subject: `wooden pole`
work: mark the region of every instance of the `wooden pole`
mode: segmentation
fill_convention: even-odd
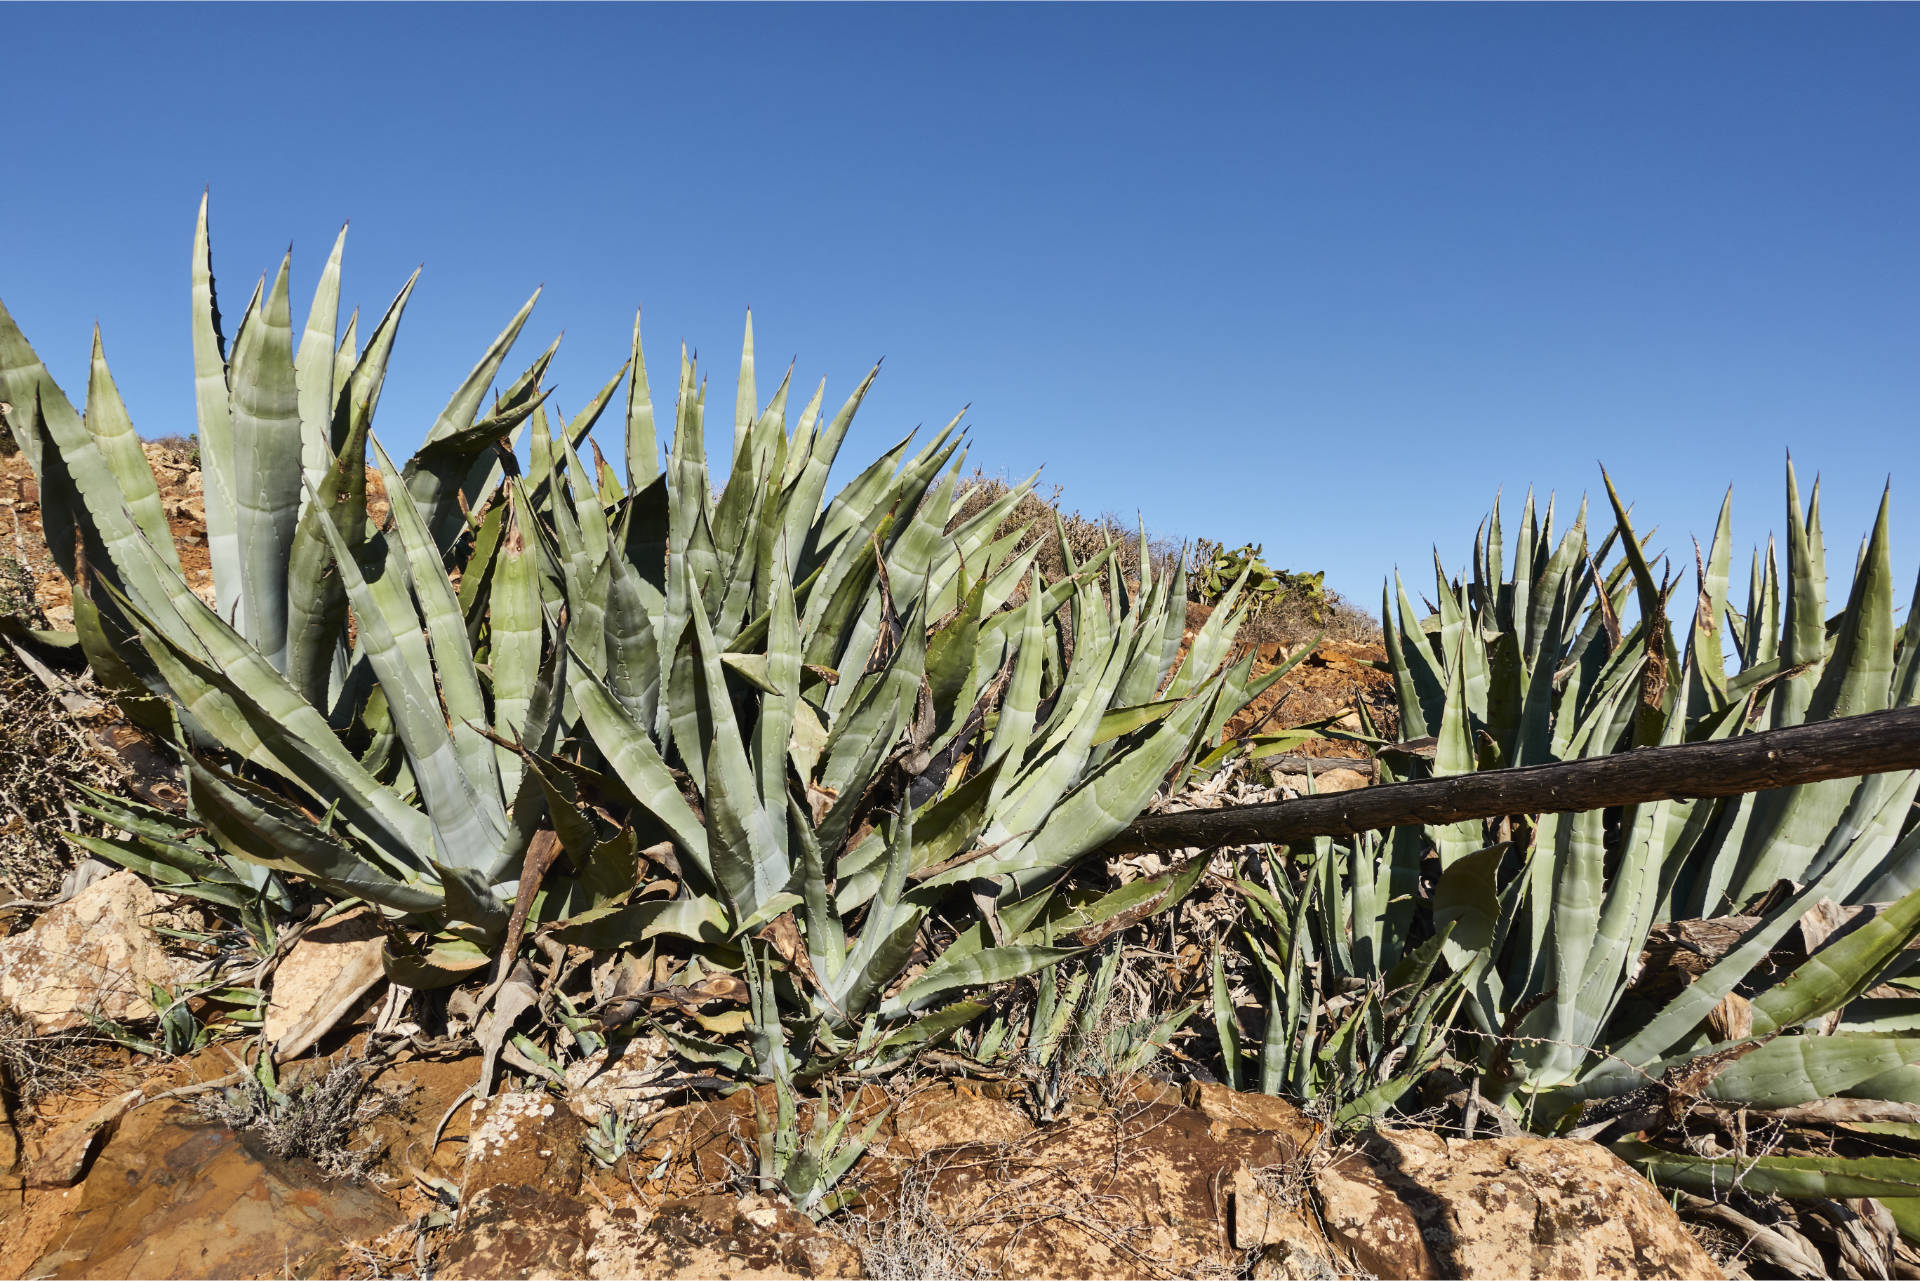
[[[1104,847],[1111,853],[1287,842],[1318,836],[1341,836],[1374,829],[1553,812],[1571,812],[1662,800],[1735,795],[1830,779],[1920,768],[1920,706],[1761,732],[1715,742],[1644,748],[1597,758],[1416,781],[1249,806],[1161,814],[1140,818]]]

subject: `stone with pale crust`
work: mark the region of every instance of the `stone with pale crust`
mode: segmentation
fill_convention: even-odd
[[[49,910],[24,933],[0,941],[0,1003],[27,1022],[36,1034],[44,1035],[86,1026],[89,1013],[119,1022],[150,1020],[156,1013],[149,997],[153,984],[171,989],[179,980],[180,968],[145,923],[161,910],[153,891],[133,872],[123,870],[91,884],[72,899]]]
[[[291,1055],[306,1048],[304,1034],[311,1030],[326,1031],[317,1025],[366,995],[383,976],[380,956],[384,936],[371,909],[317,925],[302,936],[275,968],[270,999],[263,1024],[267,1040]]]
[[[1327,1233],[1363,1267],[1381,1276],[1485,1278],[1507,1277],[1716,1278],[1724,1275],[1653,1187],[1614,1154],[1590,1141],[1527,1136],[1467,1141],[1416,1130],[1382,1130],[1364,1139],[1357,1152],[1316,1172],[1315,1180]]]

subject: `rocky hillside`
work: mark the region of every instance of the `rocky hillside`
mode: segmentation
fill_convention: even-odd
[[[76,868],[60,830],[110,834],[72,806],[71,777],[137,796],[138,771],[97,772],[114,714],[10,647],[2,652],[15,762],[1,870],[14,898],[0,912],[0,1182],[0,1276],[924,1277],[1744,1276],[1754,1246],[1701,1213],[1685,1223],[1656,1189],[1600,1144],[1503,1132],[1446,1070],[1430,1074],[1422,1129],[1366,1128],[1213,1080],[1214,1032],[1192,1016],[1200,992],[1224,991],[1236,1007],[1259,1003],[1261,987],[1243,957],[1221,967],[1215,948],[1245,910],[1236,878],[1251,851],[1198,851],[1197,889],[1160,921],[1122,916],[1098,939],[1113,969],[1078,963],[982,997],[1036,1033],[1016,1054],[953,1040],[877,1083],[828,1080],[777,1128],[784,1095],[773,1084],[724,1093],[730,1077],[698,1066],[748,1027],[750,994],[738,977],[657,955],[608,952],[542,935],[535,962],[434,990],[388,982],[383,922],[369,907],[300,902],[276,932],[248,931],[211,904],[93,862]],[[1163,808],[1203,807],[1369,785],[1375,773],[1368,742],[1395,737],[1394,694],[1379,645],[1286,636],[1252,642],[1252,675],[1288,671],[1226,727],[1244,754],[1205,784],[1157,802]],[[71,627],[71,589],[47,559],[34,480],[18,455],[0,459],[0,515],[29,627]],[[211,594],[199,473],[189,452],[147,448],[190,585]],[[1805,1266],[1920,1275],[1920,1255],[1887,1234],[1808,1245]],[[1106,892],[1168,873],[1175,859],[1093,859],[1086,885]],[[837,1151],[844,1164],[828,1202],[808,1203],[800,1164]],[[715,1037],[699,1042],[648,1017],[672,1009]],[[1112,1048],[1155,1026],[1154,1052],[1131,1062]],[[814,1135],[808,1155],[779,1154],[773,1134]],[[1057,1003],[1062,1030],[1040,1038],[1038,1002]],[[1188,609],[1189,638],[1209,613]],[[1076,1007],[1090,978],[1101,995]]]

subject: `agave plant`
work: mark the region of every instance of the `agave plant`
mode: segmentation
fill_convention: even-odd
[[[956,420],[915,453],[909,436],[827,499],[824,483],[872,375],[823,423],[819,390],[788,429],[789,375],[758,408],[749,321],[736,400],[731,471],[718,487],[708,478],[703,387],[683,353],[672,442],[658,470],[648,380],[636,337],[629,405],[629,493],[609,498],[610,469],[585,467],[573,442],[533,432],[531,473],[549,475],[555,495],[546,585],[568,603],[568,715],[577,710],[584,740],[532,765],[552,789],[561,838],[577,861],[618,841],[671,848],[673,877],[579,917],[563,937],[609,946],[672,936],[723,944],[761,933],[777,948],[807,1030],[796,1041],[811,1064],[858,1051],[864,1062],[973,1015],[980,1007],[954,1003],[929,1022],[903,1023],[966,988],[1022,975],[1076,954],[1085,943],[1060,939],[1125,911],[1173,903],[1171,877],[1121,897],[1056,892],[1071,867],[1133,818],[1246,691],[1223,667],[1240,615],[1231,596],[1182,659],[1182,576],[1125,581],[1108,553],[1080,565],[1060,538],[1067,574],[1048,584],[1031,568],[1038,544],[1016,553],[1026,528],[1000,529],[1027,486],[958,521],[953,498],[964,461]],[[925,967],[904,987],[895,981],[915,955]]]
[[[1462,974],[1446,975],[1438,968],[1443,945],[1471,933],[1472,923],[1455,920],[1444,900],[1433,905],[1440,932],[1415,946],[1410,941],[1420,848],[1396,831],[1390,835],[1362,834],[1349,849],[1321,837],[1298,859],[1268,848],[1262,870],[1265,885],[1244,877],[1236,885],[1247,906],[1240,939],[1259,1013],[1258,1050],[1249,1056],[1222,946],[1213,955],[1213,1017],[1227,1083],[1237,1089],[1246,1085],[1318,1104],[1336,1125],[1365,1120],[1385,1112],[1447,1054],[1447,1031],[1465,997]]]
[[[1576,1125],[1659,1081],[1677,1095],[1757,1109],[1784,1109],[1851,1092],[1897,1102],[1920,1046],[1909,1034],[1920,1005],[1885,985],[1901,974],[1905,947],[1920,934],[1920,843],[1910,815],[1920,776],[1896,773],[1786,788],[1727,800],[1669,800],[1623,809],[1426,828],[1440,871],[1432,908],[1476,935],[1452,934],[1447,959],[1467,979],[1485,1092],[1538,1125]],[[1846,608],[1828,620],[1817,490],[1803,511],[1790,463],[1785,590],[1771,549],[1755,559],[1746,611],[1728,605],[1730,502],[1723,504],[1711,548],[1695,563],[1698,603],[1682,650],[1665,613],[1672,579],[1658,579],[1621,499],[1607,484],[1616,526],[1596,558],[1585,551],[1584,511],[1557,546],[1528,499],[1512,573],[1506,573],[1497,513],[1480,527],[1471,582],[1437,580],[1438,610],[1421,619],[1402,590],[1389,599],[1387,641],[1408,735],[1431,735],[1433,774],[1588,757],[1654,743],[1691,742],[1915,703],[1920,694],[1920,622],[1895,629],[1886,502],[1862,547]],[[1748,910],[1737,946],[1673,996],[1649,1010],[1624,1003],[1651,929],[1680,918],[1724,915]],[[1845,1160],[1829,1160],[1826,1184],[1785,1157],[1741,1165],[1748,1189],[1792,1193],[1820,1186],[1837,1196],[1920,1192],[1920,1166],[1903,1153],[1870,1192]],[[1860,919],[1796,964],[1776,971],[1767,961],[1784,937],[1823,900],[1866,908]],[[1623,1150],[1663,1178],[1724,1185],[1733,1165],[1623,1141]],[[1597,568],[1616,539],[1622,557],[1609,572]]]
[[[81,641],[99,678],[181,749],[191,803],[185,816],[113,809],[127,836],[98,851],[183,884],[274,870],[381,907],[391,929],[389,972],[411,986],[458,978],[537,928],[594,948],[677,946],[738,969],[751,935],[770,941],[809,1070],[856,1052],[868,1067],[978,1013],[957,993],[1075,956],[1112,917],[1135,919],[1176,900],[1172,878],[1100,897],[1061,887],[1074,863],[1129,821],[1247,694],[1243,667],[1222,670],[1241,614],[1233,591],[1182,658],[1182,576],[1126,580],[1105,554],[1047,583],[1002,524],[1026,486],[962,521],[952,517],[962,458],[957,420],[916,452],[909,436],[829,496],[828,475],[873,375],[828,419],[820,389],[788,430],[789,375],[759,407],[748,320],[726,480],[708,475],[704,386],[683,350],[671,438],[663,463],[637,320],[631,360],[571,420],[549,420],[541,385],[552,347],[480,412],[532,301],[488,350],[403,467],[372,440],[371,422],[410,280],[366,343],[337,338],[338,244],[296,346],[284,264],[248,307],[229,351],[221,341],[202,205],[192,280],[196,373],[215,599],[203,602],[182,577],[136,439],[98,353],[85,416],[75,413],[5,313],[0,313],[0,373],[14,431],[42,478],[56,555],[80,585]],[[625,384],[625,484],[587,437]],[[689,1051],[741,1064],[738,1051],[681,1037]],[[389,510],[370,521],[369,454]]]
[[[544,795],[501,772],[488,730],[549,744],[559,721],[553,662],[544,683],[504,664],[478,665],[435,530],[458,524],[463,495],[484,485],[490,447],[535,410],[551,348],[482,415],[483,400],[533,303],[529,300],[464,381],[403,470],[372,442],[390,513],[382,528],[368,523],[367,447],[395,333],[415,281],[409,280],[358,352],[356,316],[336,339],[342,242],[335,243],[297,346],[290,322],[289,261],[253,293],[230,346],[221,339],[204,200],[195,232],[191,284],[195,377],[214,600],[201,600],[185,580],[143,453],[96,336],[85,413],[76,412],[3,308],[0,315],[0,397],[12,405],[7,422],[42,482],[47,539],[57,565],[75,581],[75,627],[94,673],[137,720],[178,740],[192,807],[186,817],[112,804],[126,838],[90,849],[199,892],[228,878],[259,886],[269,870],[296,874],[331,894],[368,899],[395,916],[464,927],[463,965],[477,964],[507,921],[498,886],[510,880],[544,814]],[[397,975],[424,982],[421,957],[392,956]],[[499,697],[516,677],[532,694],[517,708]]]

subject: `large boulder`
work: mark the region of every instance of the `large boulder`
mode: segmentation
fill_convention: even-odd
[[[42,916],[25,933],[0,941],[0,1002],[42,1036],[86,1026],[90,1014],[120,1022],[147,1020],[156,1014],[149,995],[154,984],[171,989],[180,979],[181,967],[164,949],[146,922],[162,910],[152,890],[132,872],[122,870],[97,881]]]
[[[710,1278],[739,1281],[755,1278],[855,1278],[863,1275],[857,1251],[838,1235],[819,1229],[810,1218],[769,1197],[718,1195],[662,1202],[643,1228],[634,1217],[624,1220],[610,1215],[587,1251],[587,1275],[596,1278]]]
[[[915,1158],[936,1150],[970,1144],[1004,1144],[1019,1141],[1035,1129],[1033,1122],[1021,1108],[1007,1099],[988,1097],[954,1083],[938,1083],[929,1088],[916,1091],[895,1107],[890,1116],[890,1134],[880,1141],[878,1150],[895,1157]]]
[[[1655,1188],[1607,1149],[1589,1141],[1525,1136],[1467,1141],[1416,1130],[1381,1130],[1312,1171],[1319,1218],[1335,1251],[1376,1275],[1415,1278],[1601,1278],[1717,1278],[1724,1275]]]

